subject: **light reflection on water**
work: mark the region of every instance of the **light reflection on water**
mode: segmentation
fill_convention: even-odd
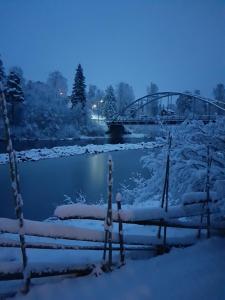
[[[21,187],[24,200],[24,214],[26,218],[41,220],[47,218],[53,214],[54,208],[57,204],[62,204],[65,195],[71,196],[74,200],[80,191],[86,196],[87,203],[98,203],[101,198],[106,202],[107,192],[107,170],[108,166],[107,162],[109,153],[104,153],[92,155],[88,154],[82,155],[76,155],[72,157],[42,160],[35,162],[31,162],[19,163],[19,168],[21,180]],[[129,150],[125,151],[111,152],[114,164],[113,179],[113,186],[114,194],[120,189],[120,185],[125,182],[131,185],[130,177],[136,173],[140,173],[147,177],[147,171],[141,168],[140,157],[146,154],[146,150]],[[8,165],[0,165],[0,217],[14,217],[13,203],[10,185]]]

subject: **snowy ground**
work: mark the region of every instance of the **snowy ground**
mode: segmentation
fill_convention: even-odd
[[[21,151],[17,152],[18,161],[36,161],[42,159],[62,157],[73,156],[73,155],[89,153],[93,154],[98,153],[127,150],[148,149],[152,149],[161,145],[161,143],[151,142],[140,142],[142,143],[130,144],[132,143],[122,144],[111,144],[97,145],[91,144],[84,146],[78,146],[76,145],[72,146],[68,146],[56,147],[49,149],[45,148],[39,149],[33,149],[25,151]],[[4,164],[4,163],[8,162],[8,154],[0,154],[0,164]]]
[[[112,299],[125,300],[152,299],[156,300],[161,299],[176,300],[185,299],[200,300],[198,299],[211,300],[220,300],[225,299],[225,277],[224,273],[225,267],[225,239],[213,238],[200,242],[194,246],[184,249],[174,249],[168,254],[145,260],[134,261],[128,260],[126,266],[111,273],[102,275],[98,277],[92,275],[82,278],[58,278],[47,280],[37,280],[32,287],[30,292],[25,297],[18,294],[15,299],[76,299]],[[13,285],[18,285],[18,282]]]
[[[32,285],[30,293],[24,298],[29,299],[74,299],[74,295],[79,299],[155,299],[210,299],[225,299],[225,277],[224,273],[225,267],[225,239],[215,238],[206,241],[203,235],[203,240],[199,242],[194,246],[184,249],[174,249],[168,254],[161,256],[153,257],[153,251],[126,251],[126,266],[120,269],[116,269],[110,274],[103,274],[97,278],[92,274],[83,278],[73,278],[72,276],[62,277],[36,279],[32,279]],[[58,250],[44,250],[28,249],[29,265],[35,267],[60,266],[60,264],[71,266],[94,264],[99,264],[102,260],[102,251]],[[0,248],[0,269],[8,269],[10,265],[18,265],[21,261],[20,253],[19,249]],[[128,225],[124,224],[124,234],[132,234],[156,236],[158,227],[152,226]],[[56,239],[32,237],[26,237],[27,242],[54,243],[72,245],[102,245],[102,243],[71,241]],[[65,224],[86,228],[90,228],[103,231],[104,221],[74,220],[67,221],[56,221]],[[21,281],[10,281],[8,282],[0,282],[0,295],[12,291],[18,291],[21,286]],[[168,230],[168,237],[185,237],[191,234],[196,236],[196,230],[187,229],[183,230],[172,228]],[[119,255],[116,250],[113,257],[114,262],[119,262]],[[1,238],[12,238],[12,234],[1,234]],[[17,295],[15,299],[22,299],[22,295]],[[117,231],[117,224],[114,224],[114,230]]]

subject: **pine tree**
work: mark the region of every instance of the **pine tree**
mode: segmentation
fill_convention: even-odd
[[[11,71],[7,79],[6,87],[5,89],[5,93],[7,101],[11,104],[11,115],[13,122],[15,118],[15,105],[24,101],[24,95],[23,91],[21,87],[21,84],[19,76],[14,72]]]
[[[116,100],[114,93],[114,90],[112,86],[110,85],[106,90],[104,99],[105,107],[104,112],[105,110],[105,116],[107,120],[108,120],[112,119],[115,115],[117,111],[117,107]]]
[[[83,70],[80,64],[79,64],[77,69],[76,72],[73,87],[71,98],[72,108],[78,104],[80,103],[83,110],[85,110],[86,104],[86,91],[85,93],[86,86],[85,81],[85,77],[83,74]]]

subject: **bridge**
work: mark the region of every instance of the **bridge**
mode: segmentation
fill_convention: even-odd
[[[189,93],[173,92],[156,92],[158,93],[149,94],[137,99],[125,107],[121,112],[116,114],[109,120],[106,121],[110,132],[123,133],[124,131],[124,125],[152,125],[163,124],[174,125],[183,123],[186,120],[198,120],[207,123],[211,121],[215,121],[217,114],[225,114],[225,103],[223,102]],[[173,110],[171,108],[175,106],[176,101],[179,97],[180,102],[186,102],[189,109],[188,113],[178,114]],[[150,108],[154,106],[155,104],[156,110],[161,110],[157,114],[153,115]]]

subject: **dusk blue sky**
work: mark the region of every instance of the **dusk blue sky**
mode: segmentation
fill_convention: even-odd
[[[146,86],[152,81],[158,84],[161,91],[170,90],[178,91],[200,89],[203,95],[210,96],[213,88],[219,81],[225,83],[225,0],[86,0],[0,0],[0,53],[7,68],[16,65],[22,68],[26,79],[45,81],[50,71],[59,70],[68,80],[70,91],[77,63],[81,63],[84,69],[87,84],[95,84],[103,89],[110,84],[114,85],[120,81],[128,82],[133,86],[136,97],[146,95]]]

